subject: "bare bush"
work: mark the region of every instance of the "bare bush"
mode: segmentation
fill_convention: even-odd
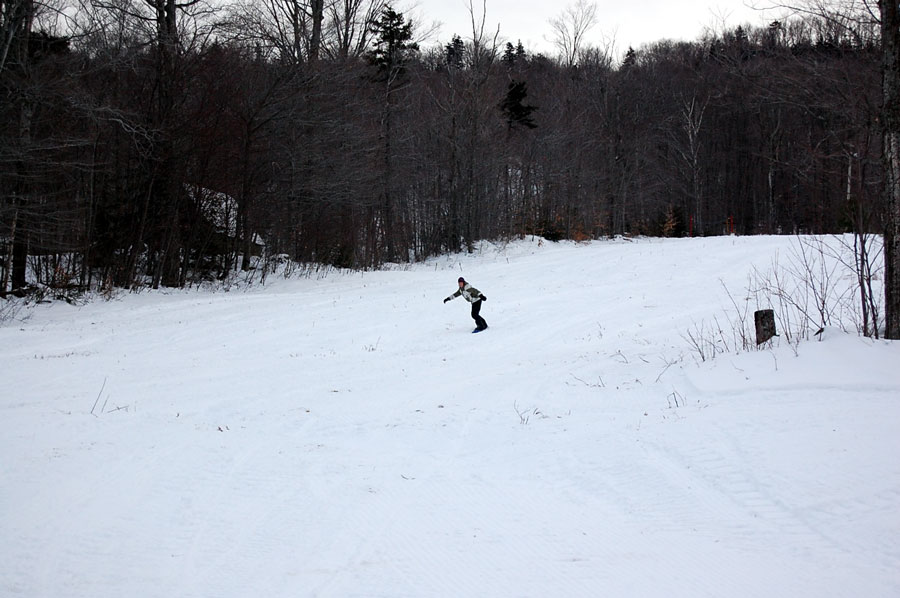
[[[865,336],[878,336],[879,326],[883,324],[880,291],[875,288],[881,280],[883,268],[882,252],[878,250],[876,238],[871,236],[848,235],[836,237],[798,237],[792,245],[785,262],[776,254],[769,268],[764,271],[754,268],[751,272],[743,295],[735,295],[723,282],[723,287],[731,305],[725,312],[727,326],[722,326],[716,316],[711,324],[703,322],[693,324],[684,337],[692,351],[702,361],[707,361],[722,353],[767,349],[783,341],[796,350],[800,342],[809,340],[827,327],[836,327],[846,331],[853,330]],[[775,314],[778,337],[758,345],[755,341],[753,311],[771,308]]]

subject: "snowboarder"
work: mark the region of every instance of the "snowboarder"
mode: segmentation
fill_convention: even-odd
[[[479,290],[470,285],[462,276],[458,280],[459,289],[456,292],[444,299],[444,303],[461,296],[472,304],[471,315],[477,325],[473,332],[480,332],[488,327],[487,323],[480,315],[480,311],[483,301],[487,300],[486,296],[482,294]]]

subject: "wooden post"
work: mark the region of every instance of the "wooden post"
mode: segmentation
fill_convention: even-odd
[[[772,337],[777,336],[775,324],[774,313],[773,309],[757,310],[754,315],[756,331],[756,343],[759,345],[771,339]]]

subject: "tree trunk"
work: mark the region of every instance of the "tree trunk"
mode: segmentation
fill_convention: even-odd
[[[2,272],[2,280],[0,280],[0,297],[5,296],[7,291],[11,272],[13,256],[13,245],[10,241],[7,246],[7,254],[3,256],[4,258],[4,264]],[[10,238],[15,240],[16,234],[16,229],[18,217],[18,210],[14,208],[10,231]]]
[[[884,243],[885,265],[885,338],[900,339],[900,10],[897,0],[880,0],[883,65],[883,105],[882,109],[884,184],[884,189],[887,211],[885,220]]]
[[[24,237],[24,232],[17,229],[19,213],[19,205],[20,200],[16,199],[15,204],[14,215],[11,230],[11,238],[8,267],[7,273],[11,271],[12,276],[11,281],[11,290],[15,292],[26,287],[27,283],[26,273],[27,267],[27,242]],[[5,279],[1,289],[5,294],[7,286]]]
[[[16,131],[19,156],[15,165],[17,181],[14,186],[12,203],[15,216],[11,234],[11,262],[8,266],[11,270],[11,288],[14,292],[27,286],[27,258],[29,229],[31,225],[26,203],[30,193],[28,171],[30,167],[27,156],[32,143],[31,133],[33,114],[32,99],[25,94],[15,94],[14,102],[18,104],[19,123]],[[19,76],[27,79],[29,74],[29,62],[28,41],[32,30],[34,15],[34,3],[30,0],[25,0],[8,7],[12,14],[4,15],[9,22],[4,23],[7,37],[4,44],[0,72],[9,59],[15,62],[19,71]],[[7,291],[4,284],[2,291]]]
[[[315,61],[319,59],[321,46],[322,34],[322,26],[324,15],[324,0],[311,0],[312,20],[312,29],[309,56],[309,61]]]

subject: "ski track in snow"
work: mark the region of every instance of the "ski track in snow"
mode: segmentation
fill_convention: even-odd
[[[220,596],[746,596],[900,596],[900,505],[898,345],[828,330],[824,341],[722,357],[696,364],[683,334],[692,324],[721,314],[731,304],[723,288],[740,293],[751,266],[764,268],[791,244],[785,237],[602,241],[588,245],[523,242],[434,260],[402,270],[271,281],[266,287],[228,292],[185,291],[131,295],[78,308],[57,304],[30,309],[27,320],[0,327],[0,538],[0,596]],[[461,299],[442,305],[461,273],[489,297],[482,312],[492,328],[473,337],[468,305]]]

